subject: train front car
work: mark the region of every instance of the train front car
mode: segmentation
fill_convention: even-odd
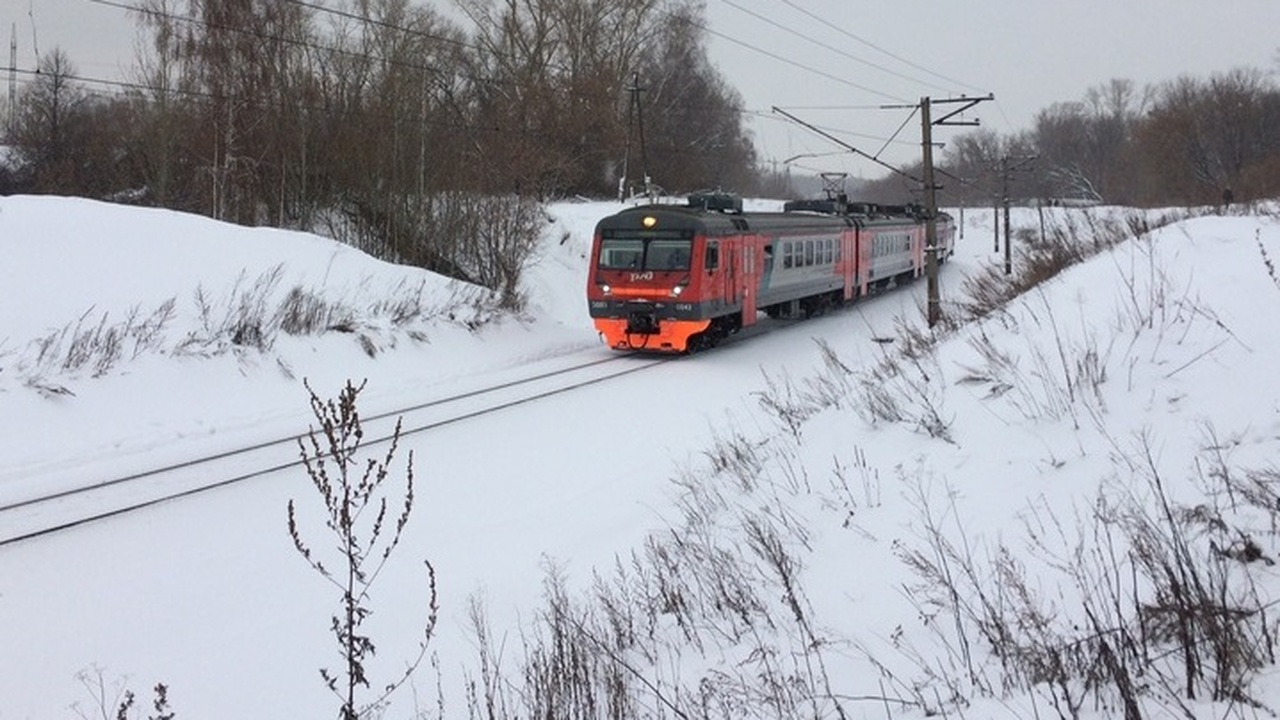
[[[756,322],[758,312],[773,317],[808,316],[849,301],[869,291],[911,281],[923,271],[925,226],[918,210],[828,201],[789,203],[784,212],[742,212],[740,200],[717,195],[691,195],[688,206],[652,205],[629,208],[601,220],[596,227],[587,286],[589,314],[608,347],[618,350],[682,353],[707,347]],[[944,258],[952,249],[954,226],[947,215],[941,226],[939,239]]]
[[[626,209],[599,222],[595,231],[587,290],[590,316],[607,344],[614,349],[682,353],[694,348],[713,323],[699,296],[704,284],[703,274],[715,271],[719,259],[706,251],[706,225],[699,213],[679,206],[653,205]]]

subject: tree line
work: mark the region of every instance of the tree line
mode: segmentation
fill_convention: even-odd
[[[79,77],[71,58],[59,48],[41,57],[6,119],[10,162],[1,164],[0,191],[77,195],[177,209],[244,224],[265,224],[326,232],[377,254],[497,286],[509,269],[492,267],[494,248],[480,242],[534,223],[536,204],[552,198],[613,196],[642,182],[645,168],[663,168],[658,180],[673,190],[750,186],[754,179],[755,153],[742,121],[741,99],[708,60],[699,0],[455,0],[470,29],[432,8],[400,0],[351,0],[316,3],[301,0],[138,0],[133,13],[145,47],[130,78],[103,94]],[[487,227],[496,208],[513,209],[500,228]],[[454,247],[464,236],[477,245],[468,252]]]
[[[462,22],[407,0],[137,0],[133,12],[144,48],[130,77],[108,91],[78,75],[70,56],[58,48],[42,57],[4,120],[7,161],[0,162],[0,193],[27,192],[85,196],[200,213],[228,221],[321,231],[386,259],[410,263],[499,290],[514,305],[519,269],[537,237],[539,202],[572,196],[607,197],[641,191],[647,174],[675,193],[713,187],[783,196],[795,182],[760,170],[738,94],[709,61],[701,0],[453,0]],[[1040,112],[1029,130],[1003,135],[985,129],[952,138],[941,156],[941,203],[984,205],[1005,197],[1100,202],[1138,206],[1200,204],[1280,196],[1280,89],[1262,70],[1240,69],[1202,79],[1186,77],[1141,89],[1126,79],[1092,87],[1081,100],[1054,104]],[[869,201],[902,202],[920,199],[919,164],[853,191]]]
[[[1164,83],[1140,88],[1130,80],[1116,79],[1088,89],[1081,100],[1053,104],[1038,113],[1030,130],[1004,135],[985,129],[960,135],[948,142],[939,165],[944,171],[940,201],[948,204],[987,205],[1007,197],[1014,202],[1033,200],[1092,202],[1144,207],[1218,204],[1230,200],[1244,201],[1280,196],[1280,89],[1266,72],[1242,67],[1203,79],[1186,76]],[[917,185],[898,175],[876,182],[866,190],[884,201],[902,202],[918,196]],[[903,173],[919,177],[919,166],[905,168]]]

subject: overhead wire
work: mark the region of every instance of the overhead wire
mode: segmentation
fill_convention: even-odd
[[[320,44],[309,39],[269,33],[255,29],[220,23],[142,6],[121,0],[85,0],[91,3],[135,13],[168,19],[221,31],[230,32],[250,36],[261,40],[282,43],[317,51],[340,54],[363,59],[374,60],[392,67],[429,73],[439,76],[446,73],[441,68],[409,62],[366,51],[359,51],[336,46]],[[501,52],[446,36],[359,15],[306,0],[283,0],[293,5],[368,24],[419,38],[451,44],[464,49],[504,56]],[[468,74],[464,75],[455,73],[457,77],[472,83],[512,87],[520,87],[516,81]],[[567,93],[571,96],[580,94],[571,90]]]
[[[287,3],[380,27],[420,37],[458,46],[466,49],[479,50],[479,47],[453,38],[395,25],[375,18],[355,14],[304,0],[283,0]]]
[[[894,95],[860,84],[781,55],[714,29],[704,22],[696,21],[690,18],[682,18],[691,25],[713,36],[791,66],[867,93],[897,102],[907,102],[906,100]],[[668,12],[669,17],[679,17]]]
[[[873,62],[818,40],[810,35],[744,6],[735,0],[720,0],[723,4],[779,30],[800,38],[809,44],[900,79],[945,92],[953,91],[933,82],[898,71],[879,63]],[[856,35],[788,0],[784,3],[809,18],[922,73],[938,78],[955,86],[974,87],[935,72],[898,54],[889,51]],[[887,165],[880,158],[891,145],[902,142],[897,139],[917,111],[913,111],[889,138],[875,137],[876,140],[884,140],[880,150],[871,155],[855,149],[854,153],[897,172],[897,168]],[[730,38],[731,42],[751,48],[757,52],[827,77],[832,75],[739,40]],[[812,109],[835,110],[857,110],[872,109],[883,110],[885,106],[849,105],[812,106]],[[800,122],[788,113],[782,112],[791,120],[831,140],[837,140],[828,133],[839,132],[828,128],[819,128],[809,123]],[[893,97],[892,93],[839,79],[843,83],[881,97]],[[850,136],[873,137],[865,134],[843,133]],[[708,32],[721,37],[725,36],[707,28]],[[909,101],[900,100],[905,107]],[[781,109],[775,106],[773,111],[777,112]]]
[[[261,40],[288,44],[323,52],[329,52],[378,61],[388,66],[435,74],[441,73],[440,69],[432,66],[416,64],[376,54],[316,43],[305,38],[285,36],[165,11],[118,0],[86,0],[92,3],[136,13],[254,37]],[[467,49],[482,50],[479,46],[436,33],[432,33],[349,12],[307,0],[283,0],[292,5],[430,40],[448,43]],[[684,16],[671,16],[687,21],[708,33],[808,71],[891,100],[902,100],[892,95],[868,88],[770,52],[710,28],[704,23],[695,22]],[[155,90],[147,85],[78,75],[77,80],[132,90]],[[489,78],[465,77],[471,82],[513,85],[512,81]],[[835,130],[844,134],[878,140],[885,138]],[[766,117],[740,108],[739,114]],[[188,92],[186,93],[209,97],[213,95]]]
[[[236,33],[265,41],[276,42],[321,52],[332,53],[379,62],[389,67],[428,73],[438,80],[444,73],[440,68],[391,58],[384,55],[316,43],[308,39],[268,33],[256,29],[214,22],[207,19],[172,13],[117,0],[87,0],[87,2],[132,12],[195,25],[215,30]],[[446,42],[477,51],[481,48],[444,36],[357,15],[303,0],[284,0],[290,4],[347,18],[429,40]],[[126,89],[155,91],[160,89],[143,83],[111,80],[80,75],[69,79]],[[426,124],[457,129],[503,132],[502,128],[460,123],[446,123],[436,120]],[[459,77],[475,84],[518,87],[515,81],[469,75]],[[367,117],[398,122],[423,122],[419,116],[410,118],[379,113]],[[183,95],[216,98],[216,94],[186,90]],[[332,108],[302,108],[333,115],[342,111]]]
[[[821,125],[814,123],[813,127],[838,135],[876,141],[882,141],[889,144],[909,146],[914,146],[918,143],[884,136],[848,130],[844,128],[838,128],[827,125]],[[752,115],[758,119],[783,124],[792,125],[792,121],[781,118],[775,114],[757,110],[743,110],[744,114]],[[797,108],[778,108],[785,110],[792,110]]]
[[[345,54],[378,61],[389,66],[430,73],[441,73],[438,68],[339,47],[322,45],[303,38],[287,37],[214,23],[204,19],[172,14],[116,0],[88,0],[93,3],[143,14],[152,14],[187,23],[194,23],[217,29],[244,33],[264,40],[294,44],[318,51]],[[878,97],[904,103],[908,101],[893,94],[855,82],[766,49],[712,28],[706,23],[684,16],[675,16],[710,35],[787,65]],[[449,36],[408,27],[335,8],[307,0],[283,0],[292,5],[431,40],[473,50],[480,50],[479,46]],[[798,31],[771,20],[730,0],[723,0],[727,4],[789,33],[804,37],[820,47],[900,78],[916,82],[923,82],[886,67],[857,57],[837,48],[813,41]],[[819,17],[788,0],[783,0],[787,5],[865,45],[916,69],[947,81],[963,84],[932,71],[875,45]],[[156,90],[149,85],[81,76],[76,78],[81,81],[131,90]],[[843,130],[831,130],[850,136],[884,141],[885,145],[877,156],[890,144],[902,142],[895,140],[900,129],[893,137],[886,138]],[[871,109],[870,105],[815,106],[811,109]],[[504,83],[499,78],[465,78],[475,82]],[[761,113],[740,109],[739,114],[760,118],[769,117]],[[210,97],[210,95],[187,89],[181,92],[191,95]]]
[[[720,0],[725,4],[799,38],[820,48],[830,51],[855,62],[875,69],[890,75],[946,92],[951,90],[904,74],[852,54],[842,49],[817,40],[812,37],[752,10],[746,8],[731,0]]]
[[[78,74],[62,73],[60,77],[69,81],[102,86],[109,90],[91,93],[101,97],[107,95],[122,99],[134,97],[130,92],[162,93],[166,95],[193,98],[204,100],[224,100],[225,96],[209,91],[170,86],[162,87],[152,84],[123,80],[115,80]],[[446,121],[435,118],[428,119],[416,114],[412,115],[373,110],[361,108],[361,117],[371,120],[380,120],[400,124],[408,124],[473,132],[494,133],[505,133],[510,131],[500,126],[456,121]],[[295,109],[332,117],[343,117],[352,111],[347,108],[315,105],[294,105]],[[28,86],[37,82],[43,77],[50,77],[49,73],[19,68],[13,68],[14,73],[25,77],[18,81]],[[522,134],[532,138],[551,137],[550,133],[524,130]]]
[[[877,51],[910,67],[950,83],[955,86],[983,93],[988,91],[953,78],[943,75],[879,46],[869,41],[798,5],[792,0],[781,0],[781,2],[816,21],[867,47]]]
[[[415,64],[389,58],[385,56],[338,47],[318,44],[302,38],[267,33],[251,28],[214,22],[206,19],[172,13],[117,0],[86,0],[91,3],[124,10],[146,16],[151,16],[201,26],[215,30],[247,35],[262,40],[282,43],[319,51],[347,55],[381,62],[391,66],[436,74],[441,72],[439,68]],[[285,0],[289,2],[310,7],[319,7],[297,0]],[[395,28],[407,34],[413,34],[413,28]],[[428,38],[439,39],[424,33],[418,33]]]

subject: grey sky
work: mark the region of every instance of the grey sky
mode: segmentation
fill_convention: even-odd
[[[885,142],[908,119],[908,111],[878,109],[881,105],[961,94],[995,93],[995,102],[983,103],[975,113],[984,126],[1005,133],[1029,128],[1036,113],[1054,102],[1080,99],[1088,87],[1116,78],[1130,78],[1140,86],[1188,75],[1203,77],[1243,66],[1274,71],[1280,40],[1280,0],[968,0],[706,0],[712,61],[743,96],[747,110],[762,112],[749,121],[764,161],[780,163],[797,155],[824,155],[793,160],[796,166],[875,177],[883,173],[872,163],[838,152],[841,148],[769,112],[778,105],[817,125],[862,134],[841,136],[860,149],[896,164],[918,157],[919,123],[911,121],[888,147]],[[126,11],[87,0],[0,0],[0,29],[18,39],[18,68],[34,68],[34,43],[42,53],[61,45],[84,76],[119,77],[133,62],[136,31]],[[944,141],[964,129],[943,129],[936,139]],[[891,53],[897,58],[873,49],[853,36]],[[812,109],[830,106],[854,106],[861,109]]]
[[[873,91],[915,103],[923,96],[994,93],[996,101],[982,104],[975,112],[984,126],[1005,133],[1030,128],[1036,113],[1055,102],[1081,99],[1087,88],[1124,77],[1141,86],[1191,75],[1204,78],[1243,65],[1273,71],[1280,42],[1280,2],[1272,0],[1070,0],[1051,2],[1044,0],[900,0],[875,2],[842,0],[706,0],[713,28],[739,40],[841,77]],[[877,109],[893,100],[785,64],[715,35],[710,42],[720,68],[742,92],[747,108],[767,111],[773,106],[869,105],[876,109],[795,112],[811,122],[876,136],[872,138],[846,138],[861,150],[875,155],[908,116],[906,112]],[[762,154],[777,162],[799,154],[829,152],[839,148],[793,125],[767,117],[753,121]],[[883,174],[867,161],[838,156],[795,161],[805,166],[876,176]],[[913,121],[899,136],[907,145],[891,145],[884,156],[896,162],[919,157],[920,123]],[[841,29],[949,80],[941,79],[855,41]],[[897,74],[891,74],[817,45],[831,45]],[[935,138],[944,141],[965,129],[939,129]],[[809,35],[810,39],[799,37],[750,13]],[[828,26],[797,10],[794,5],[828,20]]]

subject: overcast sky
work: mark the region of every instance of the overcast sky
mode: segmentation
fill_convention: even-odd
[[[918,158],[920,129],[908,110],[880,109],[884,105],[917,103],[922,96],[995,95],[966,117],[978,117],[984,126],[1005,133],[1029,128],[1036,113],[1054,102],[1080,99],[1088,88],[1117,77],[1133,80],[1140,86],[1188,75],[1202,78],[1242,66],[1274,71],[1280,40],[1280,0],[1068,0],[1061,2],[1029,0],[706,0],[711,57],[727,80],[741,92],[747,109],[760,153],[766,162],[873,177],[883,174],[880,168],[770,111],[776,105],[809,122],[831,129],[858,149],[896,164]],[[133,0],[0,0],[0,27],[18,40],[18,68],[33,69],[36,45],[41,53],[61,45],[84,76],[117,77],[134,61],[135,30],[127,13],[116,6]],[[938,130],[935,139],[944,142],[965,128]]]

